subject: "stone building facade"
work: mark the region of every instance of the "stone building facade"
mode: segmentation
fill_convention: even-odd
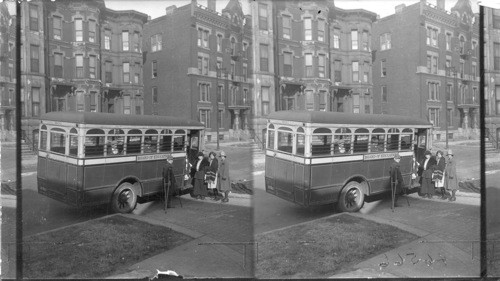
[[[16,25],[15,22],[16,18],[10,15],[6,2],[1,2],[0,5],[0,133],[1,131],[0,140],[15,140],[15,108],[16,74],[16,59],[15,36]]]
[[[496,9],[485,7],[484,12],[484,65],[485,73],[484,80],[485,84],[484,93],[485,102],[484,107],[485,118],[484,122],[486,131],[486,136],[491,143],[497,148],[499,148],[500,132],[500,9]]]

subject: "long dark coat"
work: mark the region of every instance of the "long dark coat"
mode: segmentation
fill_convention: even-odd
[[[226,159],[224,160],[220,159],[219,164],[219,189],[224,192],[225,191],[231,191],[231,184],[229,174],[229,166],[230,166],[229,162],[226,157]]]
[[[197,160],[192,167],[191,173],[193,176],[193,195],[195,196],[199,195],[203,196],[207,196],[208,192],[205,183],[205,174],[206,170],[209,165],[208,161],[205,157],[201,160]],[[197,170],[198,161],[202,161],[201,162],[198,169]]]
[[[206,178],[208,182],[208,180],[215,181],[219,166],[218,161],[215,157],[212,161],[208,160],[209,164],[206,170]]]
[[[434,194],[434,186],[432,183],[432,173],[433,173],[436,162],[435,157],[431,156],[426,166],[424,167],[425,162],[426,158],[423,159],[420,164],[419,171],[419,177],[420,175],[422,180],[421,185],[421,193],[424,194]]]
[[[457,190],[458,188],[458,181],[456,173],[456,161],[453,159],[449,159],[445,169],[445,187],[450,190]]]

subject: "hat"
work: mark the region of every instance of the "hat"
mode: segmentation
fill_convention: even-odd
[[[172,155],[173,154],[167,154],[166,159],[167,161],[172,160],[174,159]]]
[[[428,150],[426,150],[424,154],[425,155],[432,155],[432,153]]]
[[[225,156],[226,156],[225,152],[223,151],[220,152],[220,157]]]
[[[453,153],[451,149],[450,148],[447,152],[447,155],[453,155]]]
[[[200,151],[199,153],[198,151],[197,157],[202,156],[204,157],[204,153]]]
[[[444,153],[440,150],[439,149],[436,153],[436,155],[439,154],[441,154],[443,157]]]
[[[394,156],[394,159],[399,159],[402,157],[398,154],[400,153],[396,153]]]

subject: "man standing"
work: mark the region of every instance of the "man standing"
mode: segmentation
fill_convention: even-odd
[[[455,195],[458,188],[458,180],[456,174],[456,162],[453,158],[453,153],[451,149],[447,151],[448,161],[445,170],[445,186],[447,190],[451,191],[451,195],[449,197],[449,201],[456,201],[456,199]]]
[[[177,188],[175,177],[173,171],[173,156],[170,154],[168,154],[166,160],[166,164],[164,165],[162,173],[163,177],[164,189],[166,193],[166,200],[167,208],[174,208],[171,203],[171,200],[172,196],[176,194]]]
[[[391,186],[392,198],[394,205],[392,206],[396,207],[400,207],[397,204],[398,197],[397,196],[399,192],[400,194],[402,189],[401,185],[404,183],[402,175],[400,169],[400,161],[401,157],[397,152],[394,157],[394,161],[391,163],[390,168],[390,174]]]
[[[220,191],[224,194],[224,198],[221,201],[225,203],[228,202],[228,194],[231,190],[231,184],[229,176],[229,163],[227,159],[226,160],[226,155],[224,151],[221,151],[220,154],[221,161],[219,163],[218,175],[219,177],[219,185]]]

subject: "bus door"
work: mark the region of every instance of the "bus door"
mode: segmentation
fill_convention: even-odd
[[[429,138],[429,130],[427,129],[417,129],[415,135],[416,144],[414,150],[416,159],[419,163],[423,160],[425,156],[424,157],[425,152],[429,146],[428,142]]]

